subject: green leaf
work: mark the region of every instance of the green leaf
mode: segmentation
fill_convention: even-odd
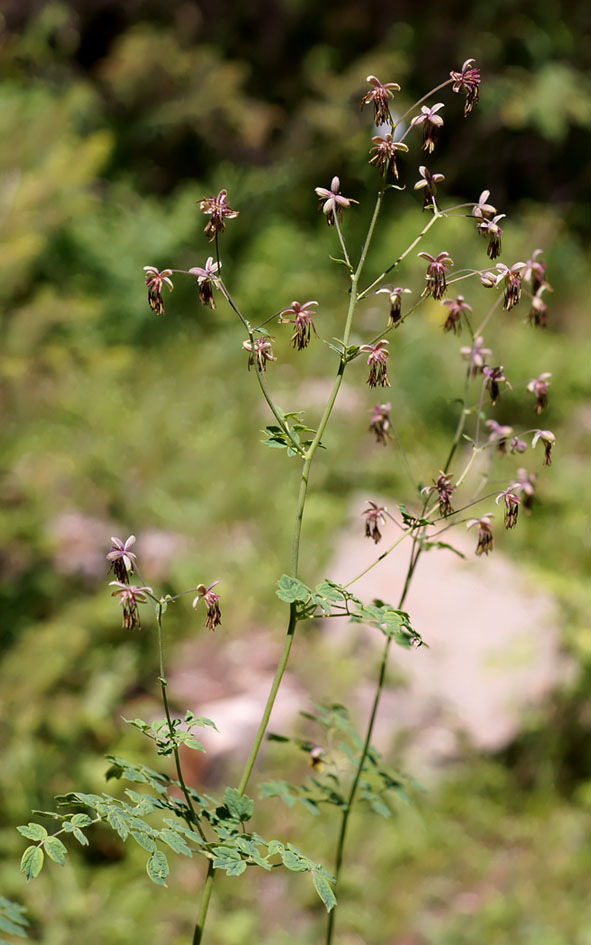
[[[277,582],[278,589],[275,594],[282,600],[289,603],[299,601],[303,602],[308,600],[311,596],[311,592],[309,588],[299,580],[284,574]]]
[[[160,839],[164,842],[175,852],[191,858],[193,854],[191,850],[186,843],[183,837],[178,833],[168,828],[164,828],[160,833]]]
[[[308,868],[307,866],[300,856],[291,850],[280,851],[283,864],[288,869],[292,871],[304,871]]]
[[[35,841],[41,841],[48,837],[48,832],[44,826],[31,822],[25,826],[19,826],[16,828],[19,833],[26,838]]]
[[[115,830],[122,840],[126,840],[129,832],[129,828],[126,816],[123,812],[116,808],[111,808],[108,813],[107,817],[107,821],[111,827]]]
[[[215,857],[213,861],[214,867],[225,871],[228,875],[237,876],[242,874],[246,868],[246,864],[242,859],[239,852],[235,848],[219,846],[214,848]]]
[[[44,849],[47,854],[52,860],[60,865],[64,865],[65,861],[65,856],[68,852],[65,846],[59,838],[54,836],[55,837],[48,837],[44,844]]]
[[[37,846],[29,846],[25,851],[22,857],[20,865],[20,871],[23,872],[27,881],[38,876],[43,866],[44,860],[44,855],[42,849]]]
[[[0,931],[10,935],[15,935],[24,938],[28,937],[24,927],[30,925],[25,915],[26,909],[18,904],[4,897],[0,896]],[[0,939],[0,944],[10,945],[4,939]]]
[[[165,880],[170,871],[168,862],[164,853],[157,850],[150,857],[147,862],[146,867],[148,875],[153,882],[158,885],[167,886]]]
[[[155,852],[157,848],[156,842],[146,832],[131,830],[130,835],[138,845],[148,852],[151,853]]]
[[[334,257],[329,254],[329,259],[334,262],[342,265],[350,271],[353,271],[353,267],[345,259]]]
[[[314,886],[327,911],[330,912],[336,904],[336,898],[333,890],[330,884],[326,878],[314,871],[312,872]]]
[[[82,813],[79,813],[72,816],[70,821],[73,826],[80,828],[88,826],[92,823],[92,819],[87,815]]]
[[[233,819],[243,822],[248,821],[252,816],[254,808],[254,801],[246,795],[240,793],[237,789],[228,787],[224,793],[223,802]]]
[[[80,844],[86,846],[90,844],[87,838],[80,829],[76,828],[72,831],[74,836]]]
[[[449,550],[461,558],[466,560],[466,555],[451,545],[447,543],[438,541],[425,541],[423,545],[424,550],[431,550],[432,548],[436,548],[442,550]]]

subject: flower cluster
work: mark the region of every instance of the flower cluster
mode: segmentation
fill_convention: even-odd
[[[451,503],[451,498],[456,488],[452,483],[452,476],[441,471],[436,480],[434,480],[432,486],[425,487],[421,490],[423,494],[429,495],[436,492],[439,506],[439,511],[442,516],[446,517],[452,513],[453,509]]]
[[[455,93],[464,93],[466,96],[464,107],[464,117],[468,116],[479,99],[479,87],[481,79],[479,69],[474,64],[475,60],[471,58],[465,61],[460,71],[451,71],[450,75],[454,82],[452,88]]]
[[[458,295],[455,300],[444,300],[441,304],[447,307],[447,317],[442,329],[446,332],[453,331],[455,335],[461,332],[462,322],[461,324],[462,313],[467,312],[472,312],[472,308],[464,299],[463,295]]]
[[[372,388],[378,386],[389,387],[390,383],[387,370],[388,351],[387,346],[389,342],[383,339],[372,345],[362,345],[359,350],[368,354],[369,352],[367,361],[370,371],[367,383]]]
[[[232,219],[238,216],[239,212],[232,209],[227,202],[227,191],[223,188],[216,198],[212,195],[199,201],[200,211],[205,214],[210,216],[210,219],[206,225],[204,231],[210,241],[215,240],[218,234],[224,232],[226,225],[226,219]]]
[[[123,629],[132,629],[136,627],[141,630],[141,622],[138,607],[138,603],[142,603],[146,602],[147,595],[152,595],[152,588],[145,586],[130,585],[126,583],[116,580],[109,583],[117,589],[113,591],[112,596],[117,596],[123,611]]]
[[[256,364],[259,371],[266,371],[266,366],[268,361],[276,361],[277,359],[273,354],[272,346],[270,340],[263,336],[254,339],[254,348],[249,339],[242,342],[242,348],[249,352],[248,369],[252,367]]]
[[[391,133],[387,133],[383,136],[379,135],[371,138],[374,147],[369,152],[374,155],[370,159],[369,163],[377,166],[384,177],[391,171],[397,180],[399,176],[396,161],[396,150],[408,152],[408,146],[402,142],[394,141]]]
[[[200,583],[195,589],[198,595],[194,598],[192,607],[196,609],[202,599],[206,607],[206,627],[211,630],[215,630],[216,626],[221,625],[221,613],[219,603],[220,596],[211,589],[221,582],[217,580],[207,587]]]
[[[453,266],[453,261],[446,251],[442,251],[435,257],[426,252],[419,253],[418,256],[429,261],[426,273],[426,285],[422,294],[424,296],[431,294],[434,300],[441,299],[445,294],[447,288],[446,275],[449,267]]]
[[[367,104],[373,103],[374,107],[374,119],[377,126],[389,123],[392,124],[392,120],[389,109],[388,100],[393,98],[394,92],[400,91],[400,86],[396,83],[388,83],[382,84],[374,75],[370,75],[365,79],[373,88],[364,95],[361,101],[361,109]]]
[[[159,315],[163,315],[165,312],[162,296],[163,285],[166,284],[171,292],[173,289],[173,284],[170,278],[173,270],[167,269],[160,271],[155,267],[151,266],[144,266],[145,280],[148,290],[148,301],[151,309]]]
[[[314,312],[310,311],[310,307],[319,305],[317,301],[308,301],[302,304],[294,300],[290,307],[283,310],[279,313],[279,321],[294,324],[295,330],[291,340],[292,346],[298,350],[302,350],[309,345],[311,337],[311,330],[318,337],[312,318]],[[294,317],[289,318],[290,315]]]
[[[106,557],[110,564],[107,574],[113,570],[116,579],[123,584],[129,584],[129,574],[133,573],[136,556],[131,550],[136,540],[135,536],[131,535],[124,542],[117,537],[111,537],[112,546]]]

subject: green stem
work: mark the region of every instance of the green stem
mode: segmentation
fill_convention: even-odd
[[[199,910],[193,937],[192,945],[200,945],[202,940],[203,932],[210,900],[212,895],[215,872],[212,861],[210,859],[202,893]]]
[[[428,232],[436,221],[445,215],[439,211],[434,213],[430,220],[419,234],[401,255],[387,268],[364,290],[358,295],[358,300],[365,298],[375,286],[377,286],[390,271],[400,264],[404,259]]]

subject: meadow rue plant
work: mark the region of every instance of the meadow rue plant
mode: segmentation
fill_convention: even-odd
[[[310,427],[300,412],[281,409],[272,390],[273,372],[267,366],[284,358],[287,344],[301,353],[319,333],[314,320],[319,301],[292,302],[258,325],[228,288],[235,274],[222,264],[223,235],[228,222],[238,218],[224,189],[199,201],[199,210],[209,218],[203,231],[216,250],[203,265],[184,270],[144,266],[149,306],[158,315],[164,314],[163,287],[173,290],[172,275],[194,279],[201,304],[214,310],[217,299],[233,313],[241,331],[229,343],[242,345],[270,418],[263,441],[300,467],[294,503],[292,540],[284,575],[278,575],[276,595],[285,606],[285,636],[265,705],[239,781],[214,797],[187,783],[179,749],[204,750],[194,732],[215,722],[187,711],[179,718],[170,709],[163,648],[163,625],[167,612],[190,594],[209,631],[221,628],[219,579],[171,595],[153,591],[144,578],[134,536],[113,539],[105,558],[116,579],[109,583],[122,610],[124,629],[141,629],[140,609],[154,613],[156,669],[164,718],[148,722],[137,718],[128,723],[150,740],[166,772],[110,755],[107,776],[131,785],[122,796],[71,792],[60,798],[60,810],[42,814],[56,825],[52,834],[38,821],[18,828],[30,842],[20,864],[27,880],[38,876],[46,858],[63,865],[69,839],[88,845],[87,829],[100,822],[145,851],[147,876],[157,885],[166,886],[171,853],[204,861],[204,867],[192,943],[202,942],[217,875],[241,876],[249,867],[270,871],[280,867],[309,877],[328,914],[325,943],[332,945],[352,811],[363,805],[382,816],[391,816],[389,799],[402,793],[407,779],[385,767],[372,742],[392,646],[421,649],[423,641],[403,607],[423,553],[432,548],[451,548],[438,536],[460,522],[477,531],[476,555],[487,557],[494,547],[492,502],[503,505],[505,529],[516,526],[520,507],[531,511],[537,475],[526,469],[511,470],[512,457],[542,442],[547,466],[556,440],[550,429],[515,432],[515,426],[487,414],[499,401],[501,385],[516,398],[501,365],[490,366],[489,330],[495,322],[495,347],[502,344],[502,318],[521,302],[522,291],[530,296],[529,324],[545,327],[547,318],[542,292],[551,291],[539,248],[525,263],[494,263],[502,251],[500,219],[486,188],[476,200],[449,207],[435,201],[445,176],[424,166],[397,168],[397,153],[412,154],[403,140],[413,127],[423,129],[422,149],[431,154],[444,131],[443,102],[431,100],[445,89],[465,96],[464,115],[469,117],[479,99],[480,71],[471,58],[394,120],[389,105],[401,86],[369,76],[360,107],[373,106],[374,123],[384,132],[371,138],[369,165],[375,168],[375,200],[361,250],[355,253],[343,227],[343,212],[358,204],[363,213],[366,195],[343,197],[339,176],[334,175],[329,188],[314,188],[328,225],[334,229],[343,281],[340,337],[328,339],[326,364],[333,377],[325,405]],[[365,537],[378,544],[385,524],[397,527],[397,537],[369,566],[342,585],[327,578],[310,587],[300,578],[300,546],[305,537],[305,514],[312,467],[321,448],[330,448],[327,431],[345,374],[363,390],[364,376],[356,362],[367,356],[369,388],[392,387],[391,400],[371,407],[369,430],[379,447],[404,449],[393,426],[401,399],[395,370],[389,378],[388,359],[400,356],[399,329],[422,316],[420,309],[439,300],[445,312],[445,356],[457,365],[459,396],[448,404],[455,429],[445,456],[413,483],[413,508],[398,503],[395,514],[373,499],[363,511]],[[339,618],[361,623],[373,630],[383,643],[368,722],[359,734],[345,706],[321,705],[303,715],[314,728],[313,740],[268,735],[269,722],[300,623]],[[320,864],[285,838],[265,839],[257,830],[257,805],[273,797],[317,814],[331,808],[339,823],[330,864]],[[407,172],[424,201],[416,216],[428,215],[411,244],[373,263],[380,275],[368,282],[366,267],[384,204],[400,187],[389,182]],[[306,753],[311,773],[304,785],[275,780],[259,784],[257,803],[246,794],[265,737],[279,739]],[[350,587],[403,542],[409,551],[398,600],[363,602]],[[487,238],[487,268],[455,268],[451,254],[432,241],[415,255],[413,251],[450,217],[463,216],[474,236],[474,254],[483,255],[480,237]],[[536,415],[546,408],[551,374],[532,364],[526,393],[533,395]],[[388,322],[376,304],[376,323],[370,326],[371,310],[356,320],[359,303],[383,295],[389,307]],[[272,338],[265,326],[270,322],[293,325],[291,337]],[[502,467],[502,489],[489,478],[493,461]],[[469,342],[457,350],[449,347],[463,327]],[[444,299],[451,283],[463,282],[461,293]],[[335,742],[344,747],[340,758],[335,757]],[[422,277],[425,285],[417,299],[416,288]],[[297,816],[288,837],[297,835]],[[358,673],[372,673],[372,662]],[[386,284],[388,275],[402,285]]]

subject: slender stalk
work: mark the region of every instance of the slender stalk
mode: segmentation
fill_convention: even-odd
[[[434,88],[421,98],[414,103],[409,109],[400,116],[392,126],[393,130],[416,108],[437,92],[453,82],[454,80],[450,78]],[[410,125],[403,137],[399,140],[403,141],[410,130]]]
[[[192,945],[200,945],[202,938],[210,900],[212,895],[215,872],[212,861],[210,859],[200,902],[200,906],[196,922],[192,943]]]
[[[358,295],[358,301],[364,298],[370,293],[372,289],[380,283],[386,275],[403,261],[404,259],[428,232],[435,222],[444,216],[443,212],[437,211],[433,215],[429,221],[423,229],[402,254],[388,267],[365,289]]]

